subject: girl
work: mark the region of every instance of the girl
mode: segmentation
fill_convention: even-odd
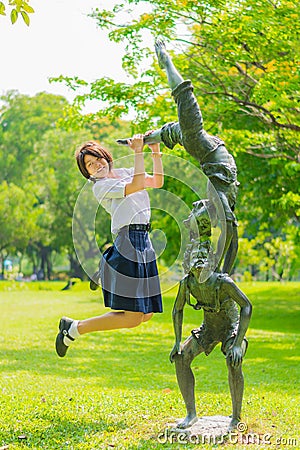
[[[113,169],[113,156],[97,142],[91,141],[84,144],[77,151],[75,155],[79,169],[85,178],[90,179],[94,182],[93,189],[94,194],[101,204],[111,215],[111,230],[116,236],[114,243],[104,254],[100,266],[101,282],[105,306],[114,310],[103,315],[83,320],[75,320],[65,317],[60,320],[59,327],[59,332],[56,338],[56,351],[59,357],[64,357],[70,344],[81,335],[91,332],[135,327],[148,320],[157,312],[162,312],[162,303],[155,254],[148,233],[150,226],[150,203],[146,187],[160,188],[163,184],[163,169],[159,144],[149,144],[153,161],[153,175],[149,176],[144,170],[143,135],[139,134],[128,140],[128,144],[135,154],[133,169]]]

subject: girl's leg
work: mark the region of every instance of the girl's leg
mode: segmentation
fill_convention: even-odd
[[[147,313],[149,314],[144,314],[143,319],[142,321],[145,322],[149,321],[153,316],[153,313]]]
[[[59,332],[56,338],[55,345],[58,356],[63,357],[65,356],[68,349],[72,342],[82,334],[84,334],[96,331],[101,331],[125,328],[133,328],[139,325],[143,322],[150,320],[154,313],[145,314],[141,312],[121,311],[117,312],[112,312],[96,317],[80,321],[74,320],[70,318],[64,317],[60,320],[59,327]]]
[[[106,314],[100,316],[94,317],[84,320],[78,321],[77,329],[80,335],[92,332],[99,331],[111,330],[123,328],[132,328],[136,327],[142,323],[150,320],[153,314],[145,314],[141,312],[121,311],[116,312],[110,312]]]

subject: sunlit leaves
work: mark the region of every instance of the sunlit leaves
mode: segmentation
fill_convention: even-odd
[[[2,0],[0,3],[0,15],[6,15],[7,11],[8,7],[9,8],[10,14],[10,19],[12,24],[16,23],[20,14],[23,19],[24,23],[28,26],[30,25],[30,19],[29,14],[30,14],[34,13],[34,9],[29,4],[27,0],[9,0],[7,6]]]
[[[279,236],[266,230],[261,230],[254,236],[250,237],[240,237],[239,242],[239,255],[238,257],[239,271],[247,269],[253,269],[257,272],[259,271],[262,277],[263,275],[268,276],[268,272],[277,280],[288,280],[297,273],[296,265],[299,261],[299,255],[296,248],[295,237],[291,232],[287,232],[284,237]]]
[[[28,12],[22,11],[21,10],[21,14],[24,21],[27,26],[29,26],[30,23],[30,19],[27,13]]]
[[[11,12],[11,21],[13,25],[16,21],[18,17],[18,13],[16,9],[12,9]]]
[[[0,15],[5,15],[6,14],[5,11],[5,6],[3,2],[0,2]]]

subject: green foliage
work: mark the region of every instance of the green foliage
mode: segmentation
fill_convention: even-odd
[[[50,274],[50,260],[52,237],[51,225],[53,221],[53,213],[40,194],[41,186],[45,184],[48,174],[47,164],[43,167],[37,165],[43,150],[40,144],[43,135],[47,130],[55,129],[57,120],[60,116],[62,107],[68,103],[63,97],[44,93],[40,93],[32,97],[22,95],[15,91],[11,91],[1,97],[0,116],[0,180],[6,184],[8,195],[12,196],[16,185],[26,201],[19,201],[18,206],[19,214],[23,215],[21,221],[15,220],[10,229],[14,231],[13,240],[3,239],[3,246],[5,242],[6,251],[19,251],[22,255],[26,249],[33,262],[34,269],[36,269],[36,260],[40,258],[44,272],[46,263]],[[27,245],[22,245],[17,237],[25,232]],[[7,228],[6,235],[11,236]],[[28,201],[31,207],[27,206]],[[36,166],[36,171],[32,168]]]
[[[158,67],[154,64],[151,70],[144,70],[145,62],[150,63],[149,55],[153,56],[153,50],[143,46],[143,37],[145,32],[152,34],[153,38],[160,34],[167,40],[173,39],[180,43],[186,35],[186,46],[180,50],[185,52],[176,62],[182,72],[191,77],[196,87],[206,96],[210,96],[217,107],[215,115],[225,113],[228,117],[228,107],[254,118],[274,127],[299,131],[297,123],[297,111],[294,106],[298,99],[299,74],[296,57],[296,52],[299,29],[299,14],[296,2],[284,1],[277,5],[266,1],[258,3],[248,0],[244,2],[211,2],[205,5],[195,2],[182,1],[172,2],[168,0],[143,2],[138,0],[134,4],[142,4],[144,10],[139,17],[124,22],[124,12],[134,12],[133,2],[129,0],[108,10],[95,10],[92,14],[100,28],[108,29],[110,39],[116,42],[126,40],[126,53],[123,60],[124,66],[131,75],[138,80],[131,88],[123,83],[126,99],[134,108],[139,109],[139,104],[134,98],[134,93],[140,93],[140,78],[150,78],[150,85],[157,89],[161,86],[156,73]],[[87,98],[116,99],[121,93],[122,84],[103,79],[92,84]],[[76,88],[76,79],[72,80],[68,77],[68,84]],[[153,91],[147,83],[145,87],[151,98]],[[122,114],[120,109],[116,114]],[[100,86],[99,91],[95,86]]]
[[[249,0],[228,2],[212,0],[206,3],[181,0],[174,2],[170,0],[133,1],[128,0],[117,4],[109,9],[95,9],[91,15],[100,28],[108,30],[109,38],[115,42],[125,42],[123,66],[131,77],[132,84],[116,83],[112,80],[100,79],[85,87],[85,93],[79,93],[74,106],[79,117],[84,103],[95,98],[104,102],[99,115],[115,117],[134,111],[136,115],[133,123],[135,130],[144,131],[176,119],[176,108],[167,86],[165,73],[158,66],[152,48],[145,47],[144,36],[156,38],[162,36],[171,52],[176,66],[184,77],[192,80],[196,95],[202,108],[206,130],[223,138],[229,150],[236,158],[241,186],[236,210],[247,231],[246,239],[268,231],[283,242],[288,241],[287,235],[296,236],[299,225],[300,185],[300,154],[299,91],[300,79],[298,51],[300,24],[298,2],[287,0],[277,2]],[[67,79],[68,85],[79,87],[75,80]]]
[[[32,97],[20,94],[16,91],[10,91],[0,97],[0,152],[1,166],[0,181],[4,180],[18,184],[22,183],[26,178],[32,162],[38,158],[40,150],[37,142],[48,129],[55,129],[57,120],[61,115],[62,108],[68,104],[64,97],[45,93],[39,93]]]
[[[13,184],[8,185],[5,181],[0,184],[0,256],[5,249],[7,254],[10,252],[14,252],[18,249],[22,249],[24,251],[28,244],[34,237],[37,229],[36,222],[39,212],[38,208],[35,207],[35,197],[31,192],[25,193],[24,190]]]
[[[59,317],[66,314],[77,318],[98,315],[105,311],[98,293],[89,292],[87,283],[77,283],[71,291],[61,291],[63,283],[51,283],[57,290],[49,290],[49,283],[23,283],[21,289],[8,282],[0,282],[0,293],[2,325],[0,345],[1,364],[0,373],[0,446],[8,446],[14,450],[27,448],[60,450],[67,447],[77,450],[106,449],[110,448],[143,450],[180,448],[195,449],[195,444],[158,443],[157,436],[166,426],[186,414],[176,380],[175,367],[167,360],[174,338],[171,320],[171,311],[176,293],[176,288],[164,296],[164,314],[158,314],[150,321],[134,329],[88,334],[76,341],[63,361],[56,356],[54,345]],[[274,448],[278,438],[296,438],[296,445],[281,445],[288,449],[299,447],[298,425],[299,421],[299,335],[297,326],[299,322],[298,294],[299,283],[280,284],[276,283],[251,283],[240,285],[253,304],[253,314],[248,332],[249,346],[244,362],[245,388],[242,419],[248,426],[248,432],[263,435],[269,432]],[[226,364],[219,345],[208,358],[201,354],[194,362],[196,402],[198,416],[229,415],[231,410]],[[186,307],[184,313],[184,338],[190,335],[190,330],[201,323],[202,313]],[[227,442],[221,448],[233,450],[249,446]],[[203,444],[198,448],[211,449],[211,444]],[[262,448],[253,444],[250,448]]]
[[[238,218],[243,225],[240,229],[241,243],[237,270],[260,271],[268,276],[287,279],[298,276],[299,254],[300,169],[299,160],[300,135],[299,112],[299,66],[298,62],[299,10],[297,2],[285,0],[278,2],[248,0],[227,2],[220,0],[210,0],[204,3],[190,0],[126,0],[113,5],[108,9],[95,9],[91,15],[100,28],[106,29],[112,41],[125,43],[123,66],[130,77],[129,82],[121,83],[104,77],[89,84],[78,77],[57,77],[56,81],[65,83],[78,94],[73,105],[69,105],[63,98],[41,94],[31,99],[12,92],[2,98],[0,137],[0,180],[36,192],[39,214],[37,240],[42,246],[71,249],[71,211],[83,180],[68,162],[71,155],[68,149],[84,136],[99,139],[118,156],[129,154],[113,143],[114,139],[161,126],[177,117],[176,106],[169,91],[165,74],[158,66],[153,49],[146,46],[144,38],[162,36],[166,41],[176,65],[184,77],[192,79],[203,113],[206,130],[223,138],[237,162],[240,187],[236,210]],[[164,230],[168,239],[168,245],[161,257],[168,264],[174,260],[180,231],[171,216],[156,210],[153,216],[154,225]],[[189,205],[195,198],[195,193],[168,173],[164,189],[177,195]],[[100,210],[97,214],[96,238],[101,250],[110,243],[108,216]],[[81,112],[86,103],[96,99],[102,107],[98,112],[85,115]],[[87,245],[83,249],[86,254],[91,253],[90,238],[83,234],[80,239]],[[182,149],[176,147],[171,153],[192,161]],[[131,124],[118,120],[128,114],[135,115]],[[64,126],[69,132],[57,132],[56,123]],[[0,2],[0,13],[5,11],[5,2]],[[41,173],[45,176],[47,183],[40,183]],[[26,13],[32,12],[18,1]],[[178,167],[173,167],[174,174],[178,175]],[[190,184],[199,182],[197,176]],[[85,218],[82,211],[79,222]]]
[[[253,278],[258,276],[266,280],[279,280],[277,281],[297,279],[299,275],[299,251],[298,247],[299,231],[296,227],[291,226],[283,228],[286,232],[279,235],[267,229],[258,231],[255,235],[250,237],[243,227],[240,228],[239,249],[237,261],[237,271],[239,274],[244,273],[243,279],[245,280],[245,270],[246,268]]]

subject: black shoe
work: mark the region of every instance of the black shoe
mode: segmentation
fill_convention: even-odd
[[[100,276],[100,272],[98,271],[96,271],[90,280],[90,284],[89,285],[91,290],[95,291],[96,290],[100,287],[99,282]]]
[[[68,346],[64,344],[64,338],[65,336],[72,341],[76,340],[74,338],[70,336],[68,332],[74,320],[66,317],[62,317],[60,321],[59,326],[59,330],[60,330],[56,338],[56,344],[55,342],[56,350],[56,351],[59,357],[63,357],[65,356],[68,349]]]
[[[131,138],[121,139],[117,139],[116,141],[119,145],[123,145],[128,146],[128,140],[132,139],[132,136]],[[144,145],[146,143],[148,143],[149,138],[148,136],[143,136]],[[148,139],[146,139],[147,137]]]
[[[128,140],[126,139],[119,139],[115,141],[120,145],[123,145],[128,146]]]
[[[143,136],[143,140],[144,144],[152,144],[157,143],[157,141],[154,137],[154,139],[151,138],[151,132],[149,135],[145,135]],[[119,145],[123,145],[128,146],[128,139],[132,139],[132,136],[131,138],[123,139],[117,139],[116,141]]]

